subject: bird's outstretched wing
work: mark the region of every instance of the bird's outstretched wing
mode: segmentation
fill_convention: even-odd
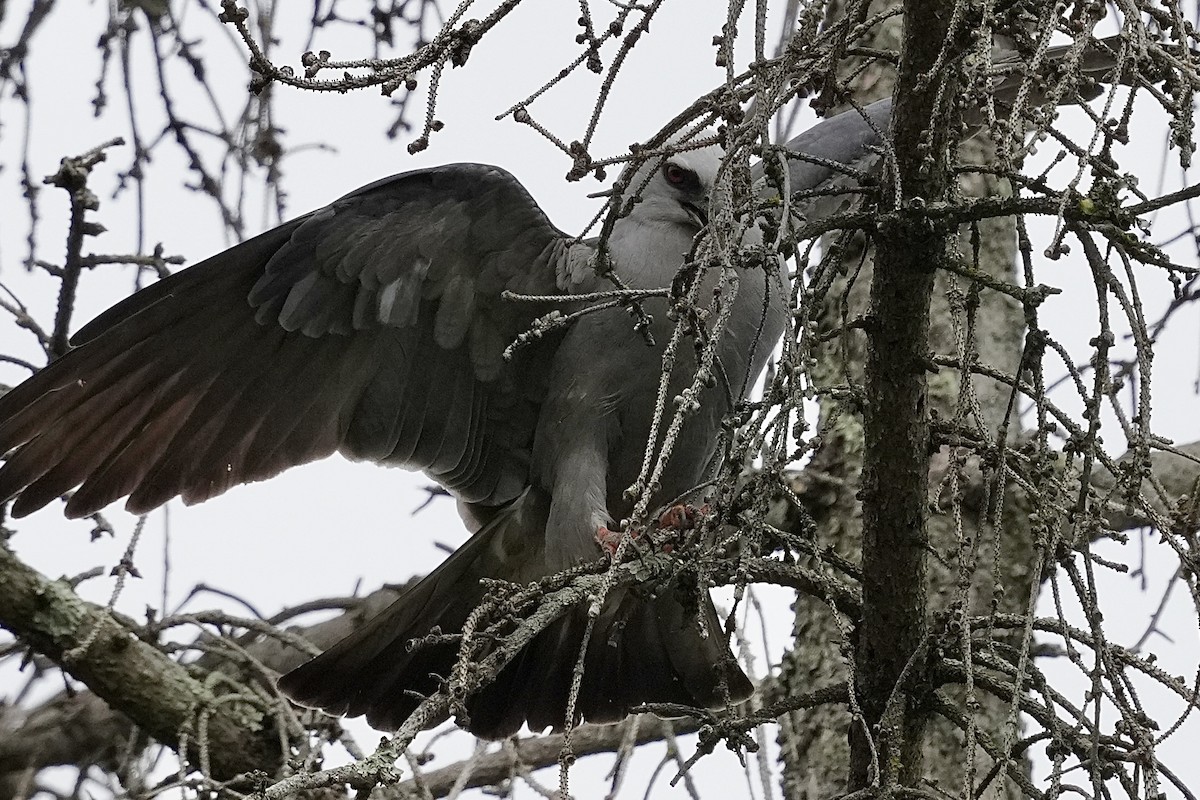
[[[13,449],[0,472],[0,501],[17,495],[12,514],[24,516],[78,486],[67,506],[68,516],[86,515],[127,494],[129,510],[142,513],[179,494],[190,504],[333,453],[421,469],[466,501],[503,504],[525,489],[534,423],[547,369],[545,357],[503,361],[503,350],[531,321],[537,310],[501,299],[502,290],[551,295],[565,289],[569,240],[553,226],[515,178],[496,167],[462,164],[406,173],[380,181],[159,282],[103,313],[73,337],[75,348],[0,399],[0,454]]]

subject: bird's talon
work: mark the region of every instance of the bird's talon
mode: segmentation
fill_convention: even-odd
[[[686,531],[695,529],[703,519],[711,515],[712,511],[710,504],[706,503],[698,507],[687,504],[674,504],[661,514],[659,520],[659,527],[680,531]]]
[[[603,525],[598,527],[595,538],[602,550],[610,557],[614,557],[620,544],[625,532],[620,530],[613,531]],[[636,537],[639,532],[635,530],[632,535]]]

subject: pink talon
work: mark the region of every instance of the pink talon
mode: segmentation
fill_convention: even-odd
[[[706,503],[698,508],[687,504],[676,504],[669,507],[659,518],[659,527],[683,531],[695,529],[701,521],[712,513],[710,504]]]
[[[619,530],[615,531],[611,530],[602,524],[598,527],[595,538],[601,549],[611,557],[615,555],[624,533]]]

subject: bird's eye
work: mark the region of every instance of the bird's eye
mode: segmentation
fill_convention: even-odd
[[[689,171],[679,165],[672,163],[668,163],[663,168],[663,175],[670,184],[677,186],[681,186],[687,182],[689,175]]]

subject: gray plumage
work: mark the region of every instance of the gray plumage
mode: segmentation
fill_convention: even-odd
[[[881,136],[890,133],[893,99],[889,97],[867,105],[860,111],[848,111],[823,120],[788,141],[783,147],[793,155],[789,159],[789,184],[793,193],[861,186],[860,175],[878,176],[882,159]],[[1100,83],[1132,85],[1140,79],[1132,53],[1123,72],[1117,74],[1115,56],[1130,45],[1119,35],[1091,41],[1077,53],[1071,65],[1087,83],[1071,85],[1053,100],[1060,105],[1075,104],[1096,98],[1103,92]],[[1044,106],[1052,99],[1045,94],[1050,87],[1038,80],[1029,81],[1027,63],[1012,50],[993,51],[993,64],[999,74],[992,80],[991,93],[997,117],[1006,120],[1023,87],[1026,91],[1024,105],[1026,109]],[[814,218],[842,210],[851,203],[855,195],[802,204],[802,212]],[[1062,68],[1075,49],[1075,45],[1048,47],[1040,60],[1050,70]],[[984,108],[969,104],[962,109],[968,137],[976,135],[986,123]],[[761,165],[756,165],[752,173],[758,179],[765,173]]]
[[[423,471],[454,494],[475,534],[471,540],[378,619],[280,682],[295,699],[340,713],[364,714],[376,727],[393,728],[449,673],[458,651],[450,644],[408,652],[407,642],[437,628],[455,633],[483,596],[480,577],[527,583],[600,555],[595,535],[633,511],[622,493],[637,477],[646,444],[669,323],[663,298],[644,301],[659,347],[649,347],[623,308],[593,313],[504,360],[503,351],[546,307],[502,300],[501,292],[567,296],[611,287],[591,267],[594,244],[577,242],[555,229],[517,181],[498,168],[461,164],[389,177],[162,281],[108,310],[76,334],[72,351],[0,399],[0,451],[13,450],[0,472],[0,497],[15,497],[13,515],[25,515],[77,487],[67,504],[68,516],[85,516],[128,494],[127,508],[140,514],[178,495],[191,504],[333,452]],[[578,709],[585,720],[612,722],[643,701],[713,706],[746,698],[752,687],[729,657],[711,601],[668,586],[653,597],[646,588],[619,589],[607,600],[590,641]],[[782,330],[785,290],[779,276],[747,270],[718,353],[721,371],[737,385],[710,389],[684,428],[654,501],[667,502],[699,484],[714,454],[720,421],[758,373]],[[642,200],[614,229],[608,245],[616,272],[631,287],[666,288],[692,245],[720,157],[711,149],[673,157],[674,184],[653,164]],[[548,628],[489,686],[467,701],[471,730],[485,736],[507,736],[527,720],[533,728],[563,727],[570,679],[583,639],[586,613],[577,608]],[[696,365],[689,349],[670,378],[674,392],[689,385]]]

